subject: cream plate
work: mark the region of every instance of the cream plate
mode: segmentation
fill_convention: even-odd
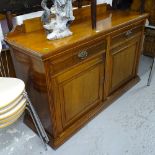
[[[8,126],[12,124],[16,121],[17,121],[17,119],[21,116],[23,112],[21,113],[17,116],[13,118],[13,119],[9,121],[4,123],[0,123],[0,128],[3,128]]]
[[[15,78],[12,78],[0,77],[0,109],[2,109],[2,108],[7,106],[12,102],[13,102],[21,95],[25,88],[25,85],[23,81],[19,79]]]
[[[0,121],[8,118],[16,114],[19,110],[23,108],[23,106],[26,106],[25,102],[26,104],[26,99],[24,98],[19,104],[9,111],[1,115],[0,116]]]
[[[21,95],[13,102],[12,102],[8,105],[7,106],[0,109],[0,115],[7,112],[8,111],[9,111],[13,108],[23,99],[23,95]]]
[[[8,122],[12,122],[12,120],[18,119],[23,113],[25,109],[26,105],[25,107],[26,103],[22,106],[24,107],[20,107],[22,108],[13,115],[12,116],[2,120],[0,120],[0,124],[3,124]]]

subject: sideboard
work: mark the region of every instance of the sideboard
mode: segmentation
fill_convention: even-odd
[[[46,40],[46,34],[42,28],[38,24],[35,30],[27,32],[24,31],[25,25],[17,26],[15,30],[7,35],[6,40],[10,47],[16,72],[17,77],[24,80],[28,94],[40,117],[44,127],[49,136],[50,140],[49,145],[55,148],[59,147],[62,144],[88,122],[96,115],[109,105],[126,91],[139,81],[139,77],[137,75],[138,67],[142,46],[145,21],[149,14],[140,14],[135,12],[121,11],[108,11],[98,16],[95,30],[92,30],[91,23],[89,19],[79,21],[78,23],[72,24],[71,29],[74,35],[63,39],[52,41]],[[32,124],[28,116],[25,118],[25,122],[32,127]],[[34,30],[34,25],[29,27]]]

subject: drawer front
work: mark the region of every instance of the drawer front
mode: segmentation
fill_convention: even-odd
[[[99,55],[105,53],[106,47],[106,43],[104,39],[100,40],[98,40],[92,41],[76,47],[68,50],[69,51],[64,52],[64,54],[60,56],[55,57],[49,60],[49,65],[51,74],[53,74],[53,75],[63,71],[72,67],[78,64],[82,63]]]
[[[143,29],[143,26],[142,25],[138,25],[136,26],[131,27],[133,26],[131,26],[126,29],[122,31],[117,32],[117,33],[112,35],[111,44],[112,45],[111,48],[113,48],[120,45],[121,44],[126,41],[128,41],[140,35]]]

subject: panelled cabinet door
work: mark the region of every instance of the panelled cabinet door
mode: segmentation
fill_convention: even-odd
[[[137,56],[139,52],[140,38],[141,37],[137,37],[123,44],[121,44],[113,49],[111,49],[110,54],[110,64],[111,69],[109,83],[109,95],[120,87],[127,82],[136,75],[136,68]]]
[[[63,128],[70,124],[83,115],[94,106],[100,103],[103,99],[103,91],[104,71],[104,66],[103,59],[99,57],[98,57],[86,63],[79,65],[68,71],[56,77],[57,85],[59,93],[59,100],[61,109],[62,121]]]

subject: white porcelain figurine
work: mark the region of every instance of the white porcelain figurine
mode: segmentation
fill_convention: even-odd
[[[51,14],[51,16],[55,16],[49,20],[48,21],[49,15],[49,11],[47,7],[46,6],[47,0],[43,0],[42,2],[42,6],[44,9],[45,10],[43,15],[42,18],[42,19],[44,22],[45,23],[44,28],[50,31],[52,31],[47,35],[47,39],[52,40],[63,38],[68,36],[72,35],[72,33],[69,28],[69,23],[74,20],[73,12],[72,7],[72,0],[55,0],[54,3],[54,4],[50,10]]]

